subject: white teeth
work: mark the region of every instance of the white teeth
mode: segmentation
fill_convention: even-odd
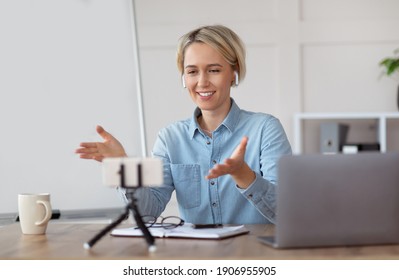
[[[199,95],[203,97],[211,96],[213,93],[211,92],[205,92],[207,93],[203,92],[199,92]]]

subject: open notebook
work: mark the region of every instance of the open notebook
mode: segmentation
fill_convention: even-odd
[[[149,230],[154,237],[162,238],[166,237],[179,238],[209,239],[221,239],[239,235],[248,233],[250,231],[242,225],[238,226],[226,226],[215,228],[209,228],[197,229],[193,228],[191,224],[184,224],[184,225],[172,229],[156,228],[149,228]],[[130,227],[128,228],[120,228],[114,229],[111,233],[111,235],[116,236],[122,236],[129,237],[142,236],[141,230],[134,227]]]

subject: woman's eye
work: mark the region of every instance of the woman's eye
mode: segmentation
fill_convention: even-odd
[[[189,75],[192,75],[196,73],[196,71],[194,70],[191,70],[187,71],[188,76]]]
[[[214,73],[218,73],[221,71],[218,69],[210,69],[209,72]]]

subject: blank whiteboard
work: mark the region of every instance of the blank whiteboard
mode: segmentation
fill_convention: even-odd
[[[96,124],[101,124],[123,143],[129,156],[140,155],[140,141],[135,80],[131,23],[131,11],[129,1],[89,0],[1,0],[0,5],[0,145],[0,213],[10,213],[17,212],[17,194],[23,192],[50,192],[53,209],[69,210],[120,207],[123,203],[116,191],[102,184],[100,163],[80,159],[74,152],[80,142],[87,141],[102,141],[95,131]]]

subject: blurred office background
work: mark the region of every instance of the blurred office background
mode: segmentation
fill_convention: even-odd
[[[17,192],[51,191],[54,208],[67,210],[118,207],[123,205],[114,191],[102,185],[100,164],[79,159],[72,152],[81,141],[98,141],[94,129],[96,124],[101,124],[123,142],[130,156],[141,155],[136,93],[133,48],[129,0],[109,1],[105,0],[19,1],[6,0],[0,2],[0,72],[1,76],[0,91],[1,152],[0,157],[0,212],[15,212]],[[378,64],[385,57],[393,56],[393,51],[399,48],[399,0],[200,0],[135,0],[140,55],[144,111],[147,140],[147,151],[149,155],[159,129],[174,121],[190,117],[195,106],[182,86],[175,62],[176,43],[182,34],[201,25],[224,24],[237,32],[247,46],[247,77],[237,89],[233,89],[232,95],[242,109],[271,113],[280,119],[292,144],[294,140],[294,115],[298,113],[323,112],[333,113],[398,112],[396,98],[399,81],[381,76],[382,69]],[[375,136],[379,128],[375,120],[358,120],[351,128],[348,138],[353,141],[376,141]],[[319,150],[319,122],[312,121],[304,125],[304,151],[315,152]],[[388,122],[388,150],[399,150],[399,122],[393,120]],[[176,213],[176,203],[174,199],[166,213]]]

